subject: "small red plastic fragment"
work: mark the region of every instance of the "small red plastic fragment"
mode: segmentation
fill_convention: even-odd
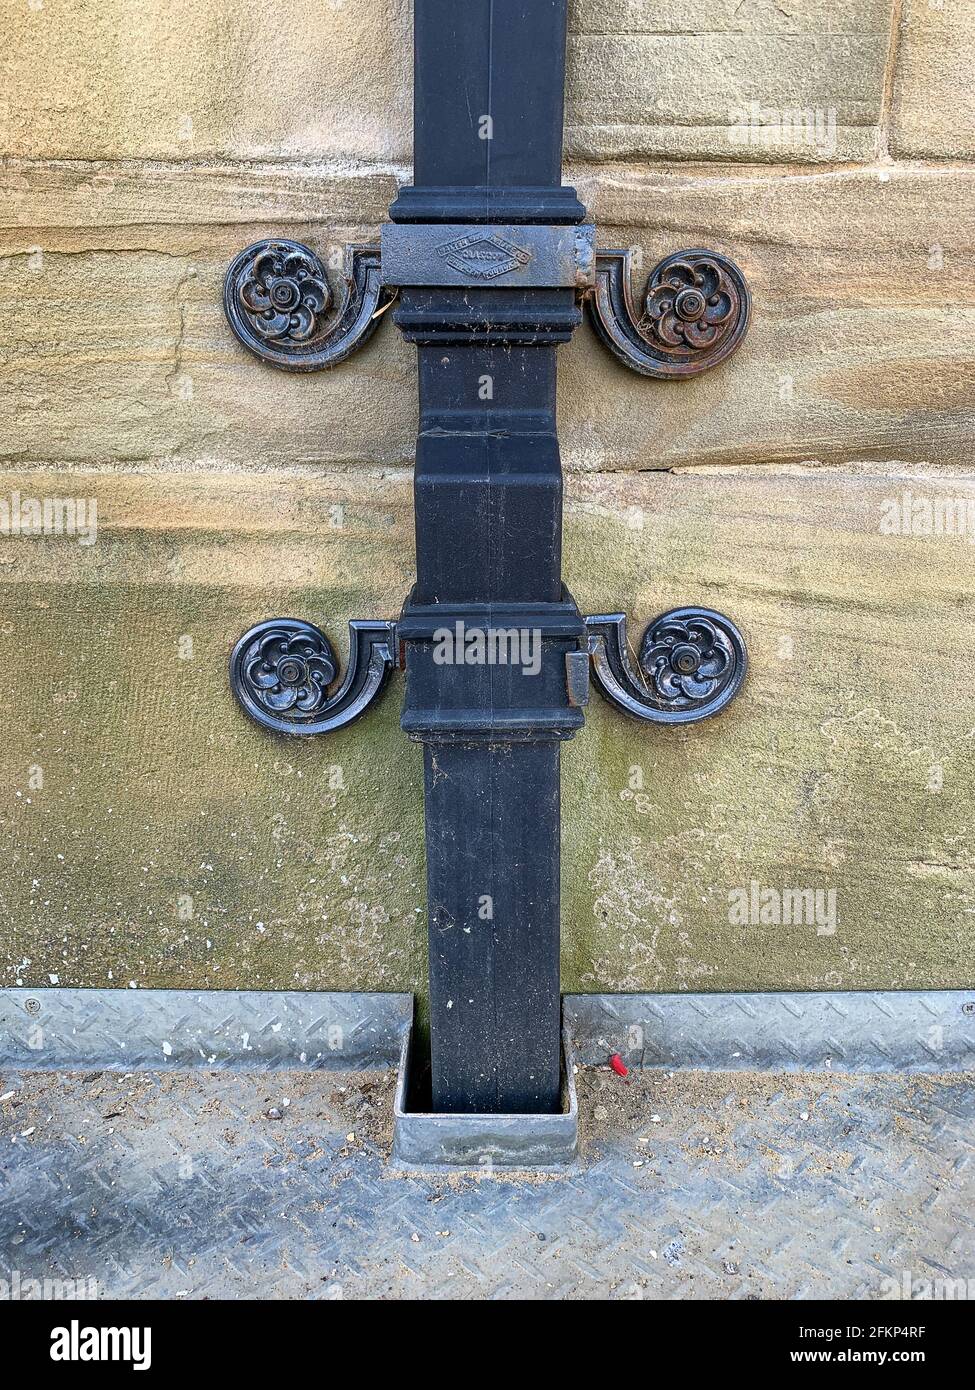
[[[614,1053],[610,1059],[610,1064],[612,1068],[619,1076],[624,1077],[628,1076],[628,1069],[623,1062],[621,1057],[618,1053]]]

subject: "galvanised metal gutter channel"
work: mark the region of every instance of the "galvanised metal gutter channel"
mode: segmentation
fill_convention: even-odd
[[[413,1004],[410,994],[285,991],[78,989],[59,987],[0,989],[0,1068],[5,1071],[334,1070],[354,1071],[397,1067],[412,1024]],[[613,1053],[636,1069],[921,1074],[963,1072],[975,1069],[975,989],[957,990],[631,994],[571,994],[564,996],[564,1024],[578,1063],[584,1066],[605,1065]]]

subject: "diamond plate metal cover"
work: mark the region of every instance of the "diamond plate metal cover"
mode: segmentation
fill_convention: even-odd
[[[359,1085],[356,1075],[298,1073],[274,1083],[257,1073],[192,1071],[126,1078],[117,1074],[4,1074],[0,1088],[0,1278],[22,1298],[27,1280],[96,1281],[99,1298],[235,1299],[881,1299],[878,1322],[905,1321],[897,1302],[936,1280],[975,1283],[975,1085],[970,1077],[682,1073],[673,1079],[648,1071],[623,1080],[605,1067],[580,1072],[580,1114],[586,1118],[582,1167],[557,1176],[396,1177],[387,1166],[393,1075]]]
[[[412,996],[405,993],[263,992],[98,989],[81,990],[60,988],[0,990],[0,1066],[35,1070],[159,1070],[189,1067],[255,1069],[301,1068],[355,1070],[397,1066],[403,1038],[412,1020]]]
[[[629,1066],[694,1067],[707,1070],[834,1070],[848,1072],[943,1072],[975,1069],[975,990],[794,993],[565,995],[563,1016],[581,1064],[598,1064],[617,1051]]]

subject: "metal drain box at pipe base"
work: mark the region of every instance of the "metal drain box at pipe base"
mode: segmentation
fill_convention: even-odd
[[[560,1088],[560,1109],[555,1113],[441,1113],[410,1109],[413,1067],[412,1032],[404,1038],[394,1104],[394,1135],[391,1168],[402,1171],[461,1170],[482,1173],[536,1169],[566,1170],[576,1162],[578,1151],[578,1111],[572,1047],[567,1031],[563,1031]]]

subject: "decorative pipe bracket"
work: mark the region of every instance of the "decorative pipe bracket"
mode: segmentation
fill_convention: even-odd
[[[232,691],[247,714],[266,729],[287,734],[307,735],[333,732],[360,717],[381,692],[397,662],[396,623],[391,621],[350,620],[350,657],[344,680],[334,694],[328,694],[338,675],[338,664],[330,641],[318,627],[301,620],[284,618],[263,622],[249,629],[236,643],[230,659],[230,682]]]
[[[595,249],[593,225],[566,226],[390,225],[383,227],[381,245],[349,244],[344,251],[343,289],[336,300],[322,261],[307,245],[282,238],[251,244],[234,259],[225,278],[224,307],[231,328],[243,345],[267,364],[291,371],[317,371],[340,363],[371,336],[402,286],[516,289],[571,288],[585,301],[595,332],[621,362],[643,375],[663,380],[692,377],[723,361],[739,346],[748,327],[751,297],[741,271],[728,257],[700,249],[676,252],[663,260],[650,272],[639,315],[634,309],[631,281],[631,251]]]
[[[627,643],[625,614],[596,615],[585,618],[594,681],[601,694],[616,708],[643,721],[674,725],[701,721],[722,711],[740,690],[747,670],[747,653],[741,633],[729,619],[712,610],[687,607],[673,610],[653,620],[645,631],[636,664]]]
[[[635,311],[631,283],[632,252],[595,249],[595,230],[589,223],[577,226],[395,225],[384,227],[381,245],[349,244],[344,251],[344,289],[335,296],[322,261],[307,245],[282,238],[251,244],[232,261],[224,284],[224,310],[239,341],[264,362],[291,371],[314,371],[337,365],[369,338],[403,286],[534,289],[571,287],[585,303],[596,333],[621,362],[648,378],[677,380],[697,375],[727,358],[741,344],[750,318],[750,295],[741,270],[727,257],[698,248],[669,255],[650,271],[639,316]],[[396,624],[352,620],[349,668],[339,690],[329,695],[338,671],[333,649],[322,631],[300,620],[278,619],[252,627],[237,643],[231,657],[231,685],[245,712],[269,730],[298,734],[329,732],[355,720],[381,691],[397,661]],[[618,709],[646,721],[671,724],[700,721],[722,710],[740,689],[747,665],[744,642],[733,622],[710,610],[685,608],[664,615],[647,627],[636,664],[627,647],[625,615],[598,615],[585,619],[595,684]]]
[[[308,372],[328,368],[342,361],[371,336],[396,294],[382,283],[380,248],[376,245],[348,244],[344,254],[344,288],[337,304],[323,264],[311,249],[295,240],[279,239],[257,242],[239,253],[227,271],[224,287],[224,312],[232,329],[243,345],[267,364],[291,371]]]
[[[595,287],[586,294],[590,320],[598,336],[624,365],[643,375],[659,379],[682,379],[695,376],[725,360],[741,343],[749,325],[750,295],[742,272],[731,259],[699,248],[670,254],[651,270],[643,296],[642,311],[638,316],[633,306],[630,250],[596,250]]]

